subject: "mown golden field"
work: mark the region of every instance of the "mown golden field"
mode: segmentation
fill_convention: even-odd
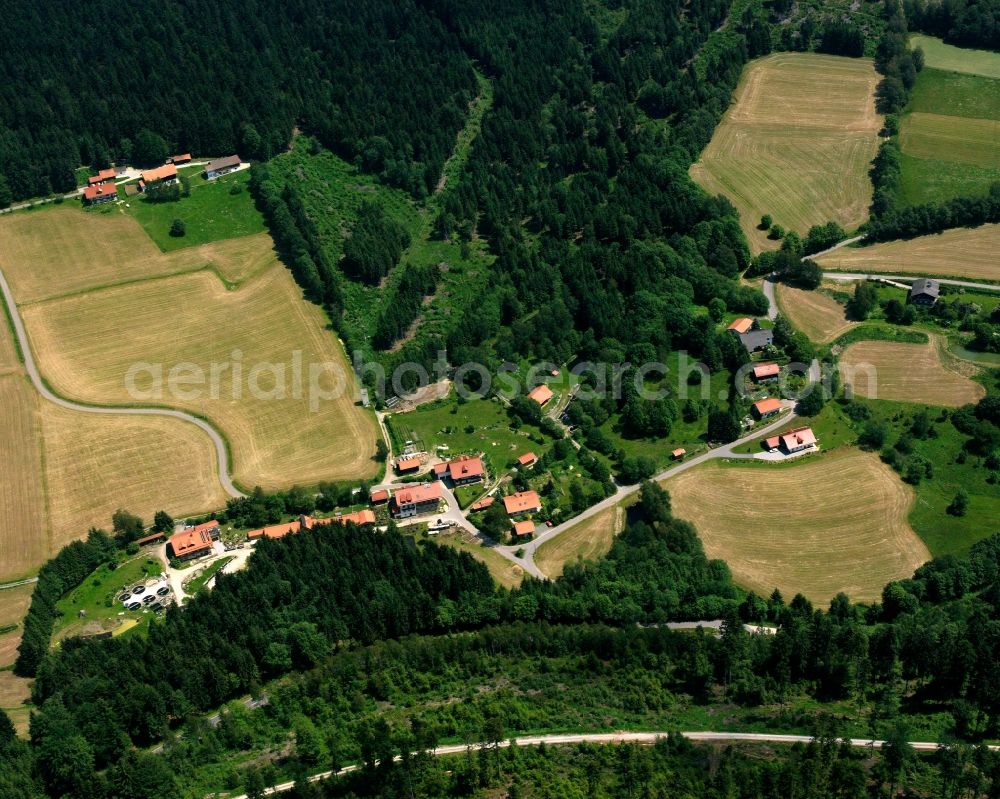
[[[833,452],[811,456],[792,465],[779,467],[712,463],[692,469],[663,482],[671,496],[675,517],[694,521],[709,557],[726,560],[737,583],[765,597],[777,587],[787,599],[799,592],[816,602],[824,603],[843,590],[855,601],[875,601],[886,582],[910,576],[931,555],[906,521],[914,494],[876,454],[843,447]]]
[[[690,169],[691,177],[710,193],[728,196],[740,213],[741,224],[755,253],[778,246],[757,227],[762,215],[769,214],[777,224],[803,235],[811,226],[834,220],[850,231],[866,220],[873,190],[867,173],[876,151],[882,122],[874,107],[874,90],[878,79],[872,61],[807,53],[781,53],[758,59],[747,66],[737,88],[734,101],[699,159]]]

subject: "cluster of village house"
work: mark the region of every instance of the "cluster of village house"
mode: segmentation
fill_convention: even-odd
[[[739,339],[748,352],[752,355],[773,344],[773,330],[760,328],[758,321],[749,317],[742,317],[733,321],[726,329]],[[770,451],[783,451],[787,454],[796,454],[817,446],[817,440],[811,428],[803,427],[778,436],[770,437],[763,442],[763,446]],[[782,410],[782,403],[778,398],[766,397],[752,404],[751,412],[754,418],[759,421],[774,417]],[[762,385],[778,379],[782,373],[779,364],[772,362],[760,362],[753,365],[751,374],[754,382]]]
[[[181,154],[170,157],[164,165],[142,172],[137,182],[125,184],[124,189],[126,196],[141,193],[152,187],[171,185],[177,182],[178,178],[177,166],[192,163],[192,154]],[[88,184],[83,190],[83,202],[89,205],[98,205],[118,200],[118,188],[115,181],[127,175],[127,167],[122,165],[102,170],[97,174],[88,178]],[[202,173],[206,180],[211,180],[234,171],[240,167],[241,161],[238,155],[232,155],[206,162]]]

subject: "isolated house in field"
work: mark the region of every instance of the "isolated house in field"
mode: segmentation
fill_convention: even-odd
[[[515,536],[519,536],[532,535],[535,531],[535,525],[533,521],[529,520],[525,520],[523,521],[515,522],[513,526],[513,531]]]
[[[504,497],[503,500],[506,510],[509,516],[517,516],[529,513],[534,513],[540,511],[541,507],[541,502],[538,493],[534,491],[523,491]]]
[[[542,384],[531,390],[527,395],[528,398],[543,406],[554,397],[552,390],[547,386]]]
[[[118,196],[116,185],[112,182],[90,185],[83,189],[83,198],[86,205],[99,205],[116,201]]]
[[[672,451],[671,456],[673,460],[681,460],[685,457],[686,453],[686,448],[677,448]]]
[[[116,170],[113,168],[109,168],[100,171],[95,175],[88,177],[88,186],[92,186],[114,180],[116,176]]]
[[[204,168],[204,175],[206,179],[211,180],[234,171],[240,167],[241,161],[239,155],[232,155],[208,162]]]
[[[143,185],[143,190],[147,190],[152,187],[166,185],[171,185],[177,181],[177,168],[172,164],[166,164],[160,167],[142,172],[140,183]]]
[[[780,375],[780,366],[775,363],[764,363],[753,366],[753,377],[756,382],[765,382],[777,379]]]
[[[752,413],[756,419],[761,420],[774,416],[781,410],[781,402],[775,398],[766,398],[755,403],[752,407]]]
[[[788,432],[780,436],[782,446],[788,454],[792,454],[804,451],[815,447],[817,442],[816,438],[810,427],[803,427]]]
[[[213,549],[213,541],[219,537],[219,526],[216,520],[208,522],[174,534],[168,540],[168,553],[172,552],[174,558],[185,560],[210,553]]]
[[[767,347],[773,344],[773,330],[769,329],[754,329],[739,335],[739,339],[747,351],[752,354],[763,350]]]
[[[529,468],[535,465],[539,459],[537,457],[532,451],[519,456],[517,460],[519,467],[524,468]]]
[[[729,332],[738,337],[756,328],[757,324],[756,320],[749,317],[742,317],[734,320],[727,328]]]
[[[912,284],[909,293],[909,302],[913,304],[928,306],[933,306],[938,301],[940,293],[940,284],[934,280],[924,278],[916,280]]]
[[[417,515],[436,512],[442,497],[442,490],[440,482],[433,482],[397,490],[391,502],[392,513],[398,518],[409,518]]]

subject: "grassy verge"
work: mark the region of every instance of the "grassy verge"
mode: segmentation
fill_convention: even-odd
[[[213,577],[232,560],[236,556],[227,556],[215,561],[205,568],[199,576],[191,580],[184,589],[188,595],[193,595],[204,589],[208,582]]]

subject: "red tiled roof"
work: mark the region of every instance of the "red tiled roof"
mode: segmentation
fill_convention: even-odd
[[[677,448],[672,451],[672,457],[676,458],[680,457],[686,454],[686,449],[682,448]]]
[[[475,511],[482,510],[491,506],[494,504],[495,500],[494,496],[485,496],[475,502],[470,506],[470,510]]]
[[[514,535],[523,535],[532,534],[535,530],[535,525],[533,521],[529,520],[514,523]]]
[[[449,475],[453,481],[469,479],[476,477],[482,478],[484,475],[484,469],[482,461],[480,457],[472,457],[470,458],[464,458],[452,461],[448,465]]]
[[[764,444],[767,449],[776,449],[780,444],[780,436],[772,436],[764,439]]]
[[[169,538],[168,542],[176,557],[182,557],[206,550],[211,549],[213,544],[210,530],[204,524],[200,526],[176,533]]]
[[[88,177],[88,184],[91,185],[97,184],[109,180],[113,180],[116,176],[116,172],[114,168],[107,168],[109,169],[100,170],[97,175],[91,176]]]
[[[274,539],[283,537],[286,535],[299,532],[302,526],[301,521],[294,521],[269,526],[249,532],[247,537],[252,540],[258,538],[265,537]]]
[[[114,183],[102,183],[88,186],[83,189],[83,196],[87,201],[91,201],[99,197],[103,197],[117,194],[117,190]]]
[[[538,510],[541,506],[539,495],[534,491],[523,491],[503,498],[505,507],[509,515]]]
[[[753,366],[753,374],[756,379],[770,377],[777,377],[780,373],[780,366],[775,363],[766,363]]]
[[[734,320],[728,327],[727,329],[740,334],[748,332],[753,327],[753,319],[748,317],[743,317]]]
[[[174,155],[170,160],[174,164],[180,164],[189,162],[193,159],[190,153],[186,153],[184,154]]]
[[[142,172],[142,179],[147,183],[173,178],[177,177],[177,168],[172,164],[167,164],[153,169]]]
[[[444,462],[433,465],[432,470],[433,474],[438,478],[443,477],[448,470],[449,464],[448,462]]]
[[[419,468],[421,462],[419,458],[415,457],[410,458],[402,458],[396,461],[396,467],[397,471],[401,472],[413,470]]]
[[[543,384],[534,388],[528,393],[527,397],[541,405],[543,405],[553,397],[553,391],[547,386]]]
[[[379,503],[387,501],[390,497],[390,492],[386,489],[372,491],[370,495],[370,499],[372,503]]]
[[[355,512],[347,513],[332,517],[318,519],[308,516],[303,516],[302,521],[305,528],[310,529],[316,526],[324,526],[334,524],[338,524],[345,525],[349,523],[360,524],[374,524],[376,520],[374,512],[369,509],[365,509]]]
[[[788,432],[780,436],[785,449],[790,450],[805,446],[816,445],[816,438],[810,427],[802,427]]]
[[[780,410],[781,406],[780,400],[773,398],[766,398],[755,403],[753,407],[757,412],[758,414],[763,415]]]
[[[441,483],[434,482],[417,485],[410,488],[400,489],[396,491],[395,500],[397,507],[414,504],[439,500],[442,495]]]
[[[528,452],[518,457],[518,463],[523,466],[528,466],[532,465],[537,462],[538,458],[533,452]]]

